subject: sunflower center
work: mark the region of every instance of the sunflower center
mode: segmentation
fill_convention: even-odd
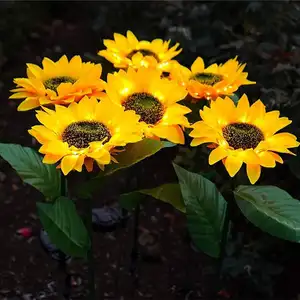
[[[164,112],[164,108],[160,101],[150,94],[146,93],[135,93],[131,95],[130,95],[123,104],[125,108],[125,110],[133,110],[139,115],[141,116],[140,121],[143,121],[148,124],[156,124],[163,116]]]
[[[134,50],[130,52],[127,56],[127,58],[131,59],[132,58],[134,54],[139,53],[140,53],[144,56],[150,56],[154,57],[158,62],[159,60],[159,59],[157,55],[153,52],[149,50],[145,49],[142,49],[138,50]]]
[[[218,74],[208,73],[196,73],[190,78],[197,81],[203,84],[210,85],[212,86],[213,85],[223,80],[223,76]]]
[[[255,125],[244,123],[233,123],[226,126],[222,129],[223,135],[225,139],[231,147],[235,149],[239,149],[242,148],[243,150],[252,148],[254,149],[264,138],[263,132],[257,127]]]
[[[48,89],[52,90],[56,92],[58,87],[61,83],[72,83],[72,84],[76,82],[76,80],[74,78],[66,76],[58,76],[60,77],[55,77],[48,79],[44,82],[44,86]]]
[[[87,148],[90,142],[99,141],[103,141],[104,144],[109,141],[111,137],[111,135],[107,127],[103,124],[99,122],[93,121],[80,121],[78,122],[74,122],[67,126],[62,135],[62,140],[68,143],[69,146],[74,146],[78,148]]]

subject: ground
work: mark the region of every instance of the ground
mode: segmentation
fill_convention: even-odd
[[[285,66],[287,61],[290,68],[299,64],[298,50],[291,45],[288,29],[281,23],[270,24],[282,28],[282,39],[272,36],[273,32],[267,28],[261,33],[261,25],[265,25],[258,16],[262,11],[257,12],[257,27],[253,27],[251,11],[258,8],[249,7],[248,16],[242,24],[243,15],[250,4],[246,2],[235,6],[228,3],[223,11],[216,3],[172,2],[84,2],[48,2],[38,3],[8,1],[0,4],[0,32],[1,36],[0,49],[0,141],[14,143],[37,148],[37,144],[27,133],[28,128],[35,123],[34,112],[21,113],[16,111],[17,104],[16,100],[8,100],[10,90],[13,86],[13,78],[25,76],[25,64],[29,62],[39,64],[44,56],[56,59],[65,53],[69,56],[80,54],[84,59],[102,63],[105,75],[113,67],[95,54],[102,48],[102,39],[111,37],[113,32],[123,33],[129,28],[142,38],[170,37],[181,42],[185,49],[181,63],[189,64],[199,55],[219,61],[237,55],[249,63],[249,77],[259,82],[256,87],[248,90],[252,98],[261,97],[262,90],[269,107],[283,107],[288,113],[298,104],[296,91],[298,75],[285,74],[291,70],[284,70],[284,75],[269,75],[272,70]],[[126,226],[110,234],[94,233],[96,278],[99,299],[215,299],[219,298],[246,299],[266,299],[265,295],[249,292],[249,287],[244,286],[243,276],[235,280],[224,280],[224,287],[216,278],[216,261],[196,251],[191,247],[185,226],[185,217],[169,205],[147,198],[142,208],[139,232],[145,238],[149,233],[159,237],[154,249],[160,258],[159,262],[148,262],[142,255],[137,263],[138,285],[134,294],[134,282],[129,273],[130,256],[133,232],[131,217]],[[41,248],[38,236],[41,226],[36,214],[36,202],[42,199],[41,195],[31,187],[24,185],[8,164],[0,160],[0,238],[3,242],[0,251],[0,299],[16,299],[12,296],[21,295],[25,299],[32,299],[30,294],[38,299],[59,299],[51,295],[52,285],[61,274],[57,274],[57,265]],[[275,241],[279,247],[263,256],[275,257],[285,269],[272,279],[273,292],[271,299],[296,299],[299,290],[296,280],[300,264],[298,245]],[[174,176],[165,158],[175,153],[167,152],[147,162],[142,175],[131,178],[118,178],[118,191],[129,185],[143,185],[155,176],[161,178]],[[287,188],[295,197],[299,195],[297,188],[297,178],[291,175],[286,165],[275,174],[266,173],[271,183]],[[87,275],[85,266],[82,261],[72,261],[68,267],[70,271],[78,273],[83,279],[82,287],[73,291],[74,298],[84,299]],[[106,194],[95,198],[95,208],[115,198],[115,184],[107,188]],[[261,234],[241,221],[235,231],[246,233],[248,241]],[[24,238],[15,233],[23,227],[32,229],[32,236]],[[276,13],[284,8],[270,9],[273,20]],[[289,14],[289,20],[296,22]],[[43,298],[41,292],[48,294]],[[295,125],[300,124],[297,118]],[[278,42],[282,47],[278,49]]]

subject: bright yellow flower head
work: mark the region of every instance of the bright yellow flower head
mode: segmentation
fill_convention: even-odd
[[[141,117],[140,122],[143,127],[146,137],[153,138],[160,138],[167,139],[172,142],[183,144],[185,140],[181,126],[189,126],[188,120],[184,115],[190,112],[190,109],[177,103],[185,97],[187,93],[185,89],[181,87],[176,83],[161,77],[161,72],[156,69],[141,68],[137,70],[129,68],[127,72],[123,70],[113,74],[108,74],[106,90],[108,96],[110,100],[125,108],[125,110],[133,110]]]
[[[180,53],[182,49],[177,50],[179,45],[177,42],[173,47],[169,48],[170,41],[164,41],[160,39],[156,39],[150,42],[148,41],[139,41],[131,31],[127,31],[127,37],[117,33],[114,34],[114,40],[104,40],[104,44],[108,49],[99,51],[98,54],[104,57],[109,61],[114,64],[114,67],[119,68],[125,68],[132,67],[136,69],[142,67],[151,67],[158,68],[164,71],[168,71],[170,63],[172,63],[171,59]]]
[[[138,122],[139,118],[133,111],[124,111],[123,107],[116,105],[107,99],[104,99],[98,102],[95,97],[85,97],[78,103],[73,103],[68,107],[57,105],[55,107],[55,111],[46,108],[42,111],[37,111],[37,118],[42,125],[33,126],[28,132],[35,137],[42,146],[38,152],[45,154],[43,162],[47,164],[54,164],[60,160],[62,172],[66,175],[72,170],[82,171],[83,163],[88,171],[92,171],[94,160],[102,168],[113,160],[112,154],[117,151],[114,147],[124,146],[128,143],[133,143],[141,140],[143,136],[140,126]]]
[[[247,80],[248,73],[243,72],[246,64],[240,65],[236,58],[228,60],[226,63],[219,65],[213,64],[205,68],[204,62],[202,58],[198,57],[191,66],[191,70],[178,64],[174,64],[171,70],[170,78],[178,81],[179,84],[187,88],[188,91],[191,96],[196,99],[204,99],[213,100],[222,95],[230,95],[236,91],[242,85],[256,84],[255,82]]]
[[[259,179],[261,171],[261,166],[269,168],[275,167],[276,162],[283,163],[282,158],[275,152],[294,154],[288,149],[300,146],[295,136],[287,132],[275,133],[291,123],[289,119],[285,117],[279,117],[279,111],[266,112],[264,105],[259,99],[250,107],[247,96],[243,94],[236,107],[232,100],[228,96],[224,99],[218,98],[211,103],[211,107],[205,107],[199,112],[202,120],[193,124],[193,131],[189,134],[193,138],[191,146],[197,146],[204,143],[212,143],[215,149],[210,153],[209,160],[209,164],[213,165],[221,159],[231,177],[235,176],[244,162],[247,166],[247,174],[252,185]]]
[[[17,78],[13,80],[17,87],[16,89],[11,90],[14,94],[9,98],[14,99],[26,98],[18,107],[18,111],[26,111],[42,105],[55,104],[68,104],[79,101],[85,96],[94,96],[98,97],[103,95],[104,83],[100,78],[102,69],[101,65],[88,62],[89,63],[83,63],[80,56],[74,56],[69,62],[65,54],[56,63],[45,57],[42,62],[43,68],[33,64],[27,64],[27,74],[28,78]]]

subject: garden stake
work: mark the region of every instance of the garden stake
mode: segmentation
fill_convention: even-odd
[[[135,209],[134,214],[133,234],[133,244],[131,254],[130,272],[133,279],[133,295],[138,286],[138,280],[136,272],[137,267],[138,253],[138,237],[139,221],[140,209],[140,205],[139,203]]]

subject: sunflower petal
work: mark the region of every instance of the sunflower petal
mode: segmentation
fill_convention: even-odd
[[[174,143],[179,144],[184,144],[184,135],[182,130],[180,127],[180,126],[173,125],[171,126],[157,126],[151,129],[151,132],[158,137],[166,139]]]
[[[243,161],[238,157],[233,156],[229,156],[225,159],[225,163],[224,164],[226,169],[231,177],[234,177],[236,174],[240,169],[243,163]]]
[[[212,165],[226,157],[227,157],[228,153],[227,152],[223,147],[219,146],[210,153],[209,158],[209,164]]]
[[[198,73],[200,73],[204,71],[204,67],[205,68],[203,59],[201,57],[197,57],[193,64],[192,63],[191,70],[193,74]]]
[[[40,105],[39,101],[37,97],[27,97],[29,98],[25,98],[27,99],[25,100],[18,106],[17,110],[20,111],[27,111],[37,107]]]
[[[62,158],[61,165],[61,169],[64,175],[66,176],[71,170],[75,169],[76,164],[79,157],[78,155],[67,155]]]
[[[256,164],[247,164],[247,169],[246,167],[247,173],[247,175],[249,179],[251,184],[255,184],[259,178],[261,173],[261,169],[260,165]]]

